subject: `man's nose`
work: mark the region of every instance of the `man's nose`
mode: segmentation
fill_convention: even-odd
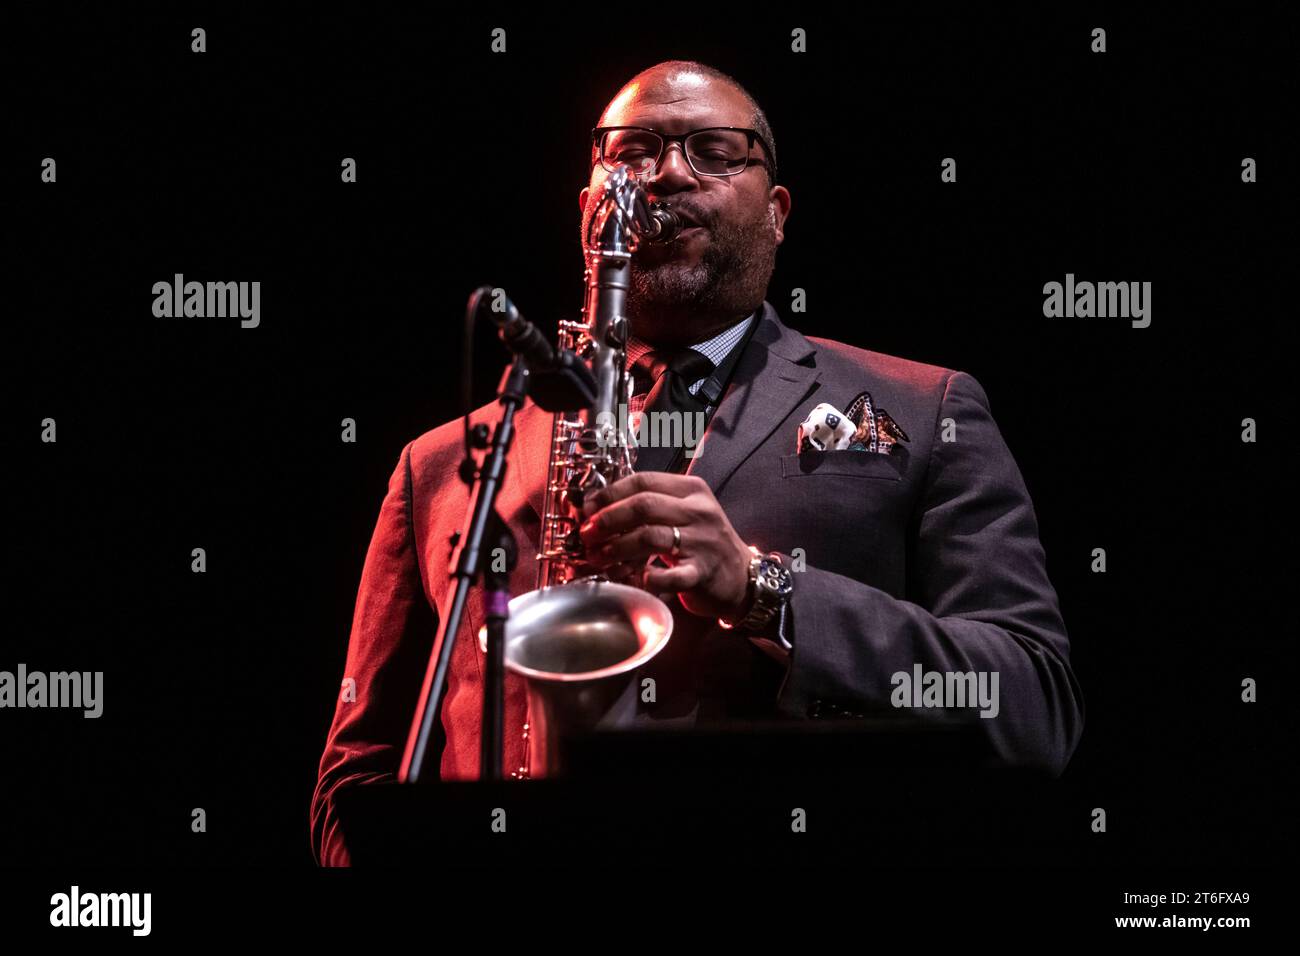
[[[659,193],[667,194],[699,188],[699,183],[686,157],[681,143],[667,143],[653,174],[646,184],[652,194]]]

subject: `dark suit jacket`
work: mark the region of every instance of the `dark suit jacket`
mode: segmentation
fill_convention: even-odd
[[[1083,724],[1083,700],[1068,660],[1068,641],[1038,535],[1036,516],[1020,473],[991,415],[985,392],[971,375],[804,336],[786,326],[765,302],[756,328],[689,470],[709,484],[741,538],[757,547],[803,558],[788,616],[795,650],[783,662],[714,622],[690,615],[672,598],[676,629],[666,649],[641,672],[656,678],[657,702],[642,706],[637,721],[690,724],[730,718],[809,717],[836,711],[888,710],[896,671],[997,671],[1001,713],[978,723],[996,752],[1009,762],[1061,771],[1076,746]],[[403,449],[381,507],[357,597],[344,676],[356,681],[356,700],[340,699],[324,750],[312,810],[313,846],[322,864],[349,862],[332,800],[338,788],[396,776],[444,601],[454,534],[463,522],[469,491],[456,474],[463,455],[460,419],[420,436]],[[529,403],[517,414],[518,435],[498,505],[521,547],[511,591],[519,595],[535,587],[535,560],[552,417]],[[480,590],[474,590],[457,642],[441,718],[445,736],[440,769],[443,780],[478,777],[482,660],[476,633],[485,620]],[[866,389],[911,438],[888,455],[853,450],[796,455],[795,429],[815,404],[825,401],[841,408]],[[506,767],[519,766],[523,756],[524,686],[511,674],[506,687]],[[500,416],[496,403],[476,410],[472,420],[492,423]]]

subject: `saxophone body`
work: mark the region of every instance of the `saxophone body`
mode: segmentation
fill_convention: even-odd
[[[579,534],[582,503],[587,496],[633,472],[636,447],[626,414],[633,386],[625,365],[628,323],[624,310],[633,253],[643,241],[667,241],[681,225],[671,211],[651,206],[638,182],[621,166],[608,176],[585,240],[585,295],[581,321],[561,321],[556,348],[570,350],[589,366],[596,384],[596,402],[589,408],[554,414],[538,553],[537,589],[512,600],[506,630],[506,667],[525,680],[528,700],[527,765],[514,773],[515,777],[546,777],[559,772],[559,742],[568,734],[621,725],[635,711],[636,695],[631,683],[634,671],[664,649],[674,625],[668,605],[646,591],[585,572]]]

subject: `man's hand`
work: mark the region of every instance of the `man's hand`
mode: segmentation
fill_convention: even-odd
[[[653,592],[676,591],[683,606],[695,615],[736,620],[747,611],[749,600],[749,568],[751,553],[735,531],[705,480],[694,476],[645,471],[625,477],[587,499],[582,512],[586,520],[579,530],[586,549],[586,562],[617,580],[640,575],[642,586]],[[645,566],[652,555],[659,555],[670,567]],[[674,525],[680,532],[679,554],[672,558]]]

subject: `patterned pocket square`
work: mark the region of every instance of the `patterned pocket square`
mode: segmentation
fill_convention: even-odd
[[[865,391],[851,401],[846,413],[857,427],[850,449],[889,454],[898,441],[906,442],[910,440],[906,433],[892,418],[886,410],[875,408],[870,392]]]
[[[864,391],[853,399],[843,413],[827,402],[816,405],[797,429],[797,452],[837,450],[864,451],[889,455],[896,443],[909,441],[907,434],[884,409],[877,409],[869,392]]]

